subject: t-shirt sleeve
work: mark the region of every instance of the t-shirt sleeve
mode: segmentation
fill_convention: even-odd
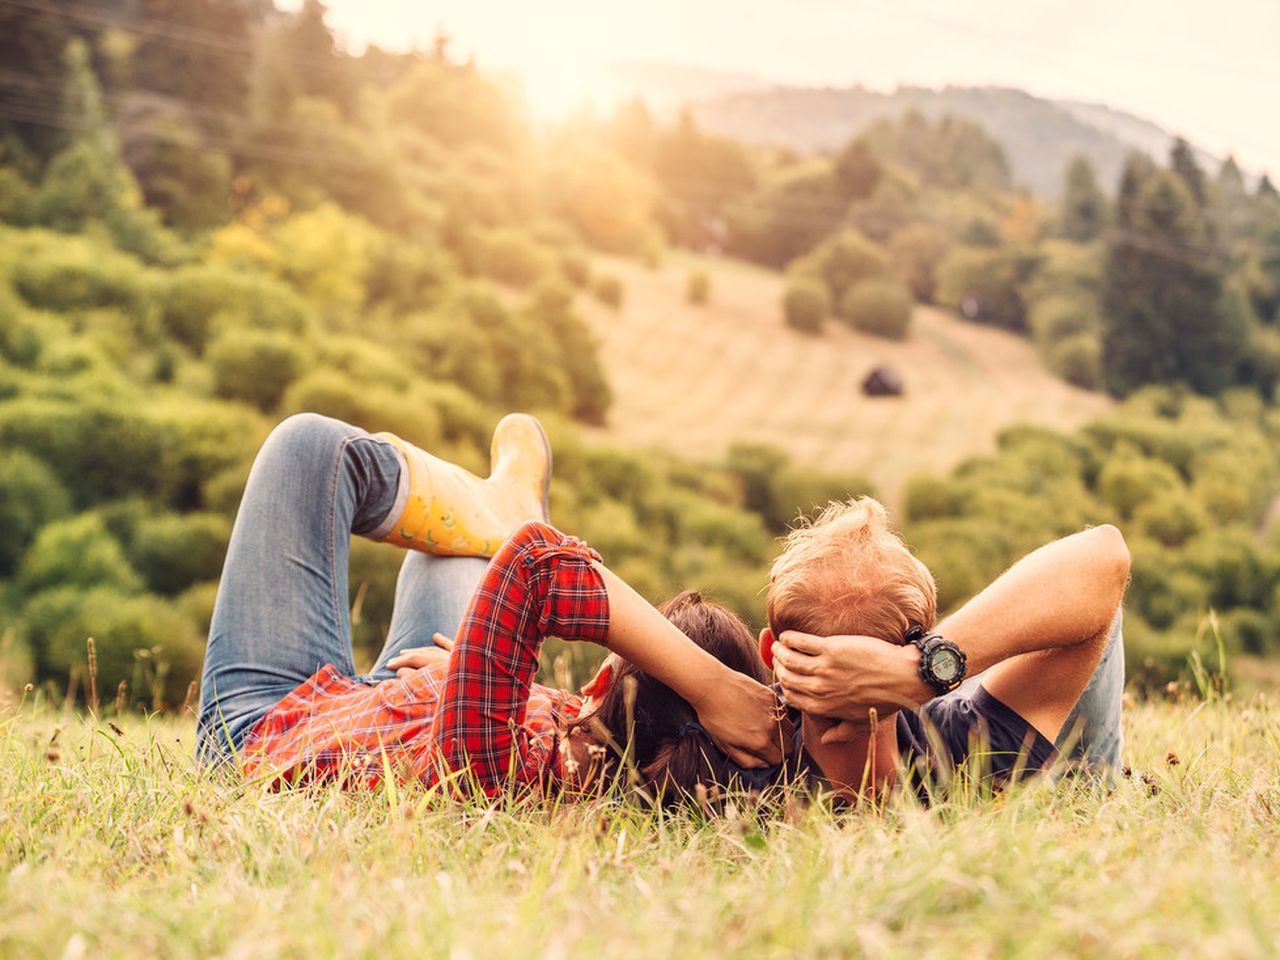
[[[603,579],[594,564],[600,556],[578,540],[541,523],[527,523],[496,553],[464,616],[455,641],[441,702],[431,730],[439,765],[450,774],[467,770],[459,785],[473,785],[490,796],[500,792],[509,778],[523,770],[528,740],[522,729],[531,685],[538,668],[541,643],[546,636],[604,644],[609,628],[609,602]]]

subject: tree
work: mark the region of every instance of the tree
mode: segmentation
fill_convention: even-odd
[[[119,247],[155,260],[164,254],[164,240],[155,212],[145,208],[139,185],[121,158],[121,147],[108,122],[99,85],[91,67],[88,46],[80,39],[69,42],[64,59],[67,71],[62,113],[69,129],[74,130],[70,145],[50,161],[32,207],[36,221],[64,232],[77,232],[95,220],[105,225]]]
[[[1204,208],[1208,200],[1208,195],[1205,176],[1190,145],[1183,138],[1179,137],[1175,139],[1170,152],[1170,169],[1182,180],[1198,207]]]
[[[1106,211],[1106,197],[1097,182],[1092,165],[1085,156],[1075,156],[1066,167],[1059,219],[1059,228],[1062,235],[1068,239],[1080,242],[1088,242],[1097,238],[1105,225]]]
[[[1217,392],[1231,383],[1246,333],[1225,317],[1221,302],[1224,267],[1210,242],[1204,218],[1183,176],[1172,171],[1144,172],[1131,163],[1122,180],[1123,215],[1109,244],[1104,275],[1104,370],[1107,388],[1122,396],[1147,383],[1184,381],[1200,392]]]
[[[883,167],[870,146],[860,137],[852,141],[837,155],[835,163],[835,179],[841,193],[846,200],[865,199],[871,196],[883,173]]]

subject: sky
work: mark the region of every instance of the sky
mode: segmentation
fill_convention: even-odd
[[[547,115],[600,97],[591,64],[611,60],[655,61],[743,73],[786,84],[891,88],[900,84],[939,86],[948,84],[1014,86],[1042,96],[1101,102],[1153,121],[1218,155],[1233,153],[1248,171],[1280,173],[1280,0],[966,0],[668,0],[327,0],[330,24],[353,50],[371,42],[392,50],[428,46],[439,25],[452,37],[452,51],[492,68],[514,70],[527,79],[533,108]],[[280,6],[296,6],[299,0],[280,0]]]

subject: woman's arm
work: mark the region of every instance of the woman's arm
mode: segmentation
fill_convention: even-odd
[[[691,701],[707,728],[736,756],[748,754],[770,761],[777,746],[764,730],[774,698],[768,689],[728,669],[695,645],[616,576],[601,566],[599,555],[581,542],[540,523],[527,523],[496,553],[464,616],[449,662],[449,671],[432,732],[438,760],[450,773],[466,769],[484,792],[494,794],[523,763],[526,743],[520,728],[524,721],[530,685],[537,670],[542,640],[548,636],[598,643],[629,659]]]
[[[596,564],[608,594],[611,615],[606,647],[673,689],[693,706],[701,723],[730,758],[743,767],[752,768],[782,762],[783,744],[791,742],[790,729],[784,730],[777,719],[777,699],[772,690],[729,667],[698,646],[637,593],[603,565]]]

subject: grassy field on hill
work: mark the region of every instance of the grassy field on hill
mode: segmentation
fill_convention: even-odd
[[[416,789],[350,797],[328,787],[280,793],[199,778],[191,768],[191,720],[123,718],[96,728],[85,719],[27,703],[0,712],[0,957],[285,957],[374,956],[381,958],[684,957],[1274,957],[1280,942],[1280,712],[1257,696],[1246,703],[1143,703],[1126,711],[1131,772],[1111,793],[1071,783],[1029,785],[988,801],[960,796],[929,811],[899,800],[880,810],[838,815],[820,805],[752,815],[745,807],[709,822],[688,814],[661,818],[619,801],[574,807],[461,806],[435,803]]]
[[[997,431],[1016,422],[1030,422],[1065,431],[1077,427],[1111,407],[1108,398],[1069,386],[1043,369],[1027,339],[960,320],[936,308],[916,307],[911,338],[903,344],[860,334],[832,319],[821,337],[808,336],[786,327],[781,316],[782,275],[736,262],[679,255],[653,271],[621,259],[600,264],[625,282],[626,300],[620,311],[584,300],[581,304],[601,342],[601,355],[616,396],[607,433],[625,442],[656,446],[696,458],[717,458],[734,439],[774,443],[812,469],[861,471],[888,501],[893,502],[903,481],[916,471],[943,473],[970,454],[991,452]],[[905,397],[872,399],[862,396],[860,382],[880,362],[894,365],[906,379]],[[700,306],[686,302],[689,270],[706,269],[711,280],[710,302]]]

